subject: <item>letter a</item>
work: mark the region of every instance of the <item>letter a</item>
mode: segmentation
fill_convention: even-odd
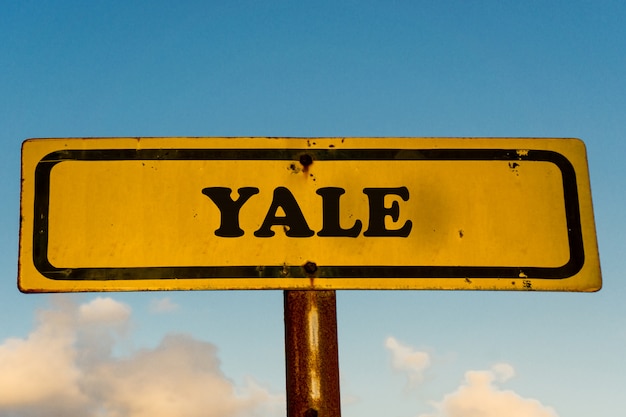
[[[257,237],[271,237],[275,235],[275,232],[271,230],[271,226],[282,225],[287,227],[286,232],[286,236],[291,237],[309,237],[314,235],[314,231],[310,229],[296,200],[292,193],[286,187],[277,187],[274,191],[272,202],[262,226],[253,234]],[[279,206],[283,209],[285,216],[277,217],[276,213]]]

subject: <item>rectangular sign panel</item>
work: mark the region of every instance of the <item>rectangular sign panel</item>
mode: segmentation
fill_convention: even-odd
[[[25,292],[221,289],[444,289],[594,291],[602,287],[585,147],[578,139],[329,138],[96,138],[92,139],[30,139],[23,143],[20,244],[19,287]]]

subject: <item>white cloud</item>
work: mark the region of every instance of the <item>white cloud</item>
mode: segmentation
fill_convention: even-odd
[[[53,307],[39,313],[36,327],[26,339],[12,338],[0,343],[0,414],[15,417],[55,416],[74,417],[168,417],[177,415],[214,417],[267,416],[285,415],[284,396],[272,394],[252,380],[236,385],[222,373],[215,346],[186,335],[167,335],[157,348],[137,351],[126,357],[116,358],[110,355],[121,330],[125,329],[131,317],[130,307],[109,298],[100,297],[78,307],[65,298],[57,298]]]
[[[168,296],[160,299],[153,299],[150,304],[150,311],[153,313],[162,313],[171,312],[177,310],[179,306],[173,302],[171,300]]]
[[[492,370],[494,375],[494,379],[500,382],[505,382],[509,380],[515,376],[515,372],[514,368],[510,364],[504,363],[498,363],[492,366]]]
[[[393,337],[388,337],[385,342],[385,347],[391,352],[392,358],[392,367],[396,370],[404,372],[411,383],[420,382],[422,381],[424,372],[430,365],[430,358],[429,353],[418,351],[411,347],[400,343]]]
[[[73,316],[66,311],[71,307],[61,298],[56,298],[56,309],[42,311],[37,314],[38,326],[25,340],[16,338],[5,340],[0,347],[0,415],[6,412],[13,416],[28,416],[40,414],[47,404],[60,415],[65,413],[69,414],[80,409],[89,402],[82,392],[79,385],[82,373],[76,363],[77,353],[74,347],[77,339],[74,329],[76,324]]]
[[[238,389],[221,372],[215,346],[208,343],[199,341],[185,335],[167,335],[156,349],[141,351],[131,357],[119,361],[100,364],[90,375],[89,386],[94,396],[102,397],[102,404],[110,416],[123,416],[144,417],[180,415],[193,417],[198,416],[216,417],[246,415],[252,415],[257,407],[272,400],[272,395],[256,386],[247,386]]]
[[[553,408],[544,405],[534,399],[524,398],[511,390],[503,390],[494,383],[503,382],[514,376],[514,368],[508,364],[501,363],[494,366],[491,370],[475,371],[466,372],[464,382],[457,390],[444,396],[442,401],[432,403],[436,413],[430,414],[423,414],[419,417],[555,417],[559,417]]]
[[[131,310],[128,306],[109,297],[98,297],[88,303],[84,304],[79,307],[79,316],[82,322],[91,324],[98,323],[106,324],[125,323],[129,318],[131,314]]]

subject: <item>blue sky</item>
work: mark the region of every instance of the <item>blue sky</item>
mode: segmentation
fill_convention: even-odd
[[[18,293],[16,282],[21,141],[33,137],[150,136],[291,136],[580,137],[587,145],[604,287],[594,294],[424,291],[340,291],[337,295],[343,416],[467,417],[478,398],[482,416],[558,416],[610,415],[625,408],[626,288],[623,278],[625,179],[623,168],[626,103],[626,6],[619,1],[346,2],[213,2],[25,1],[2,4],[0,11],[0,120],[2,214],[0,224],[0,416],[36,416],[52,409],[62,415],[91,416],[195,415],[208,409],[216,415],[284,416],[283,304],[281,291],[107,293],[51,296]]]

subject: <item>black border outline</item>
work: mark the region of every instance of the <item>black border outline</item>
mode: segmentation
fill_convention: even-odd
[[[400,161],[415,160],[442,161],[517,161],[521,160],[551,162],[559,168],[562,174],[570,257],[566,264],[555,268],[524,266],[513,267],[449,266],[318,266],[315,276],[319,278],[453,278],[564,279],[574,276],[582,269],[585,259],[576,175],[574,168],[567,158],[557,152],[544,150],[483,149],[330,149],[96,149],[55,151],[42,158],[35,168],[34,227],[33,232],[33,261],[36,268],[44,277],[56,280],[112,280],[250,278],[309,277],[302,267],[277,265],[259,266],[149,267],[58,268],[52,265],[47,258],[48,240],[48,214],[51,170],[55,165],[64,161],[185,160],[274,160],[297,161],[303,153],[311,155],[314,160]]]

